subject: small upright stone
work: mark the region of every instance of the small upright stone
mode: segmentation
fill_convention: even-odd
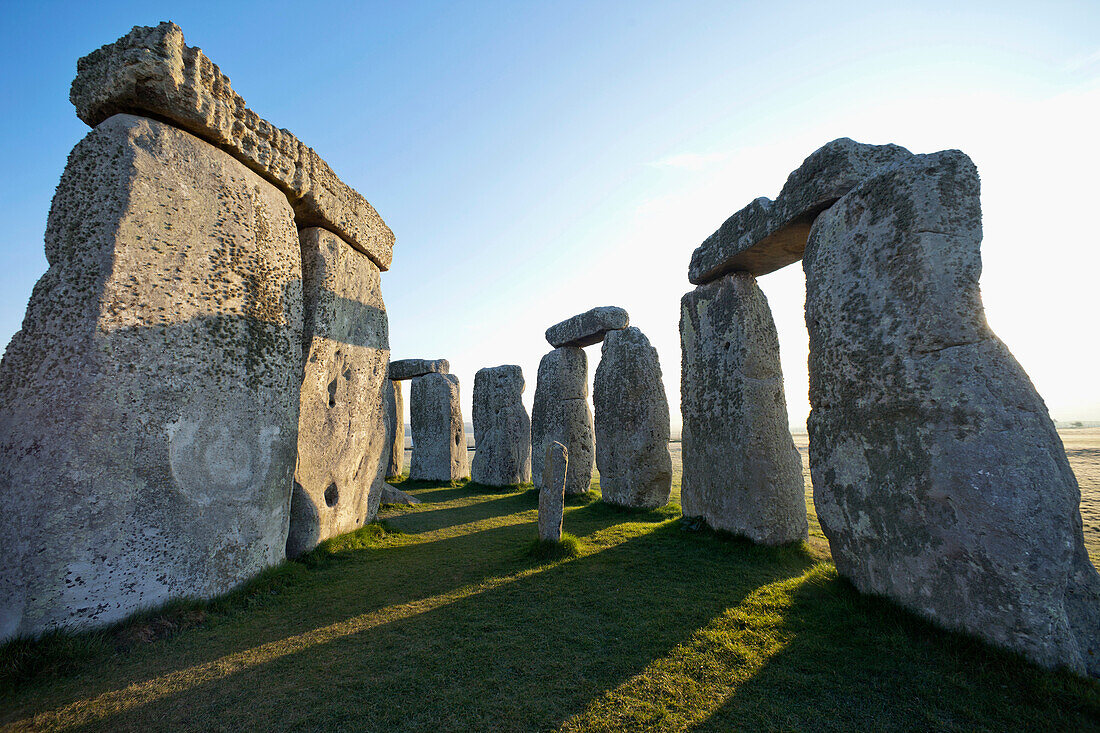
[[[565,491],[569,495],[582,494],[588,491],[591,484],[595,447],[592,414],[588,404],[587,358],[581,347],[561,347],[546,354],[540,363],[532,412],[532,472],[535,485],[542,487],[543,461],[547,445],[555,441],[563,443],[569,451],[570,459]]]
[[[449,374],[449,362],[445,359],[430,360],[424,359],[404,359],[390,362],[389,378],[394,381],[411,379],[428,374],[436,373]]]
[[[475,436],[475,452],[472,464],[472,481],[491,486],[511,486],[531,482],[531,424],[522,400],[524,381],[521,368],[515,364],[480,369],[475,376],[473,396],[473,425]]]
[[[538,527],[540,541],[560,542],[562,534],[565,492],[568,460],[568,448],[557,441],[547,444],[543,464],[546,479],[539,490]]]
[[[430,373],[413,379],[410,394],[410,409],[413,450],[410,473],[410,480],[448,481],[466,478],[469,474],[468,455],[459,397],[459,379],[453,374]]]
[[[594,308],[584,313],[574,316],[547,329],[545,335],[548,342],[556,348],[563,347],[583,347],[599,343],[609,331],[625,329],[629,324],[629,317],[626,311],[620,307],[607,306]]]
[[[400,381],[390,379],[385,392],[385,404],[387,449],[384,457],[387,463],[385,470],[386,478],[396,478],[401,476],[404,468],[404,450],[405,438],[403,394]]]
[[[596,371],[594,387],[596,459],[603,501],[622,506],[641,508],[655,508],[667,504],[671,492],[672,467],[669,449],[670,415],[657,353],[640,329],[630,327],[608,334],[603,344],[601,361]]]

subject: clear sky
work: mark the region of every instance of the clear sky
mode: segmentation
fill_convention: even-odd
[[[394,357],[447,357],[461,380],[466,415],[476,369],[513,362],[525,370],[529,406],[547,325],[596,305],[622,305],[659,350],[675,427],[679,427],[679,305],[691,253],[726,217],[759,195],[775,197],[789,172],[817,147],[842,135],[867,143],[898,143],[917,153],[957,147],[972,155],[982,176],[985,233],[982,286],[989,322],[1030,374],[1056,419],[1100,420],[1099,241],[1094,217],[1100,193],[1100,2],[929,2],[915,3],[725,2],[59,3],[0,0],[0,155],[7,172],[0,180],[6,218],[0,273],[0,344],[18,329],[33,285],[46,268],[42,239],[49,204],[69,150],[87,131],[67,100],[77,58],[141,25],[172,20],[219,65],[254,110],[315,148],[342,178],[370,199],[397,235],[393,268],[382,276]],[[797,264],[761,279],[778,325],[791,423],[799,427],[808,413],[803,274]],[[600,347],[587,348],[593,374]]]

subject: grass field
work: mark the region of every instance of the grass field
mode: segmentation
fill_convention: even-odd
[[[405,482],[402,487],[425,501],[416,507],[385,507],[381,523],[330,541],[306,558],[272,569],[245,588],[212,604],[182,603],[107,632],[9,646],[0,653],[0,725],[11,730],[341,730],[416,731],[809,729],[816,730],[1100,730],[1100,683],[1039,669],[973,640],[940,631],[882,601],[860,596],[836,575],[823,542],[770,550],[712,533],[683,531],[676,505],[652,512],[626,512],[603,505],[594,494],[567,506],[566,529],[576,537],[576,557],[547,561],[532,556],[537,502],[536,492]]]

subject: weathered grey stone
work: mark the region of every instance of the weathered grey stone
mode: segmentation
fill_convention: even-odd
[[[816,221],[805,254],[811,414],[808,423],[815,506],[838,570],[862,591],[884,595],[948,628],[964,630],[1044,664],[1100,675],[1100,579],[1084,552],[1078,486],[1044,404],[1020,366],[987,326],[979,293],[981,222],[978,174],[969,158],[958,151],[943,151],[887,169],[864,181]]]
[[[386,447],[384,460],[388,463],[385,469],[385,478],[391,478],[401,477],[404,466],[404,451],[405,439],[403,394],[400,382],[395,380],[388,380],[388,387],[385,392]]]
[[[187,133],[149,119],[120,114],[102,123],[74,148],[57,189],[45,234],[49,269],[35,287],[21,331],[13,337],[0,366],[0,548],[0,637],[106,624],[174,597],[210,598],[284,558],[296,442],[301,371],[301,255],[293,214],[284,195],[230,156]]]
[[[735,273],[698,287],[682,297],[680,327],[682,351],[681,393],[683,474],[680,501],[684,517],[701,517],[713,528],[728,531],[763,544],[779,544],[806,539],[808,529],[801,461],[789,430],[776,330],[767,300],[750,273]]]
[[[181,29],[173,23],[164,22],[155,27],[134,27],[130,33],[80,59],[69,97],[80,119],[93,127],[117,113],[147,114],[168,121],[220,147],[281,190],[292,202],[299,226],[320,226],[332,231],[371,258],[384,271],[391,265],[394,235],[367,200],[339,179],[324,160],[285,129],[280,129],[258,116],[231,87],[229,79],[197,48],[186,47]]]
[[[435,373],[449,374],[449,362],[445,359],[430,360],[424,359],[404,359],[390,362],[390,378],[395,381],[411,379],[428,374]]]
[[[563,347],[584,347],[598,343],[603,340],[607,332],[626,328],[629,324],[629,315],[624,309],[612,306],[595,307],[584,313],[574,316],[546,329],[545,336],[548,342],[556,348]]]
[[[387,483],[384,487],[382,493],[382,504],[388,504],[415,505],[422,503],[421,500]]]
[[[450,374],[431,373],[413,378],[410,393],[410,412],[413,447],[410,474],[410,480],[449,481],[469,476],[468,456],[460,403],[458,377]]]
[[[667,504],[671,489],[672,467],[669,449],[670,425],[669,409],[657,353],[643,333],[636,326],[608,333],[603,345],[600,364],[597,368],[594,383],[596,465],[599,472],[602,500],[627,507],[654,508]]]
[[[389,460],[383,465],[383,454],[390,446],[386,439],[385,391],[392,391],[387,377],[389,352],[388,321],[380,287],[380,272],[377,265],[327,230],[310,227],[299,232],[303,264],[303,344],[308,345],[301,388],[298,433],[298,453],[286,554],[293,558],[314,548],[320,541],[356,529],[376,517]]]
[[[726,220],[719,229],[693,252],[689,269],[689,281],[696,285],[706,283],[732,271],[746,271],[758,276],[771,272],[801,259],[812,224],[817,215],[878,169],[912,157],[910,151],[895,145],[872,145],[857,143],[845,137],[827,144],[809,156],[798,169],[791,173],[781,192],[774,202],[766,198],[758,198]]]
[[[565,490],[568,495],[582,494],[590,489],[594,460],[595,444],[592,413],[588,403],[587,357],[580,347],[562,347],[549,352],[540,362],[532,411],[532,477],[537,488],[542,486],[543,460],[547,445],[554,440],[563,443],[569,451],[569,469]]]
[[[475,452],[472,462],[472,481],[491,486],[509,486],[531,482],[531,423],[521,399],[525,384],[521,368],[515,364],[480,369],[475,376],[473,396],[473,427],[475,435]]]
[[[543,462],[546,480],[539,489],[538,526],[539,539],[543,541],[561,542],[564,511],[565,490],[568,468],[568,449],[562,443],[555,441],[547,445]]]

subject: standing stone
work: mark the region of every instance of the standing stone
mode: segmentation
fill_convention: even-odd
[[[808,528],[801,461],[788,426],[777,333],[767,300],[750,273],[733,273],[686,294],[682,297],[680,327],[682,351],[681,400],[683,473],[681,499],[684,517],[701,517],[714,529],[725,530],[763,544],[780,544],[806,539]]]
[[[634,326],[608,333],[603,343],[601,361],[596,371],[594,387],[596,459],[603,501],[619,505],[640,508],[655,508],[667,504],[671,489],[672,467],[669,449],[670,415],[657,353],[643,333]]]
[[[0,639],[52,629],[102,626],[175,597],[211,598],[284,558],[295,455],[302,358],[301,253],[293,213],[284,195],[233,158],[187,133],[150,119],[118,114],[102,123],[74,147],[54,199],[44,239],[49,269],[35,287],[21,330],[12,338],[0,366],[0,494],[6,503],[0,518]]]
[[[460,404],[458,377],[450,374],[430,373],[413,379],[410,394],[410,409],[413,446],[410,474],[410,480],[447,481],[465,478],[469,475],[468,454]]]
[[[592,413],[588,404],[587,358],[581,347],[562,347],[549,352],[540,362],[532,411],[532,473],[536,487],[543,486],[543,461],[547,445],[557,440],[567,447],[570,458],[565,491],[567,495],[583,494],[590,489],[595,448]]]
[[[384,459],[386,461],[385,478],[396,478],[401,476],[404,468],[404,448],[405,440],[404,417],[404,407],[401,383],[395,380],[389,380],[385,392],[386,440],[386,448]]]
[[[376,264],[332,233],[320,228],[306,228],[299,232],[303,262],[304,343],[308,346],[301,389],[298,432],[298,453],[286,555],[293,558],[314,548],[320,541],[356,529],[376,517],[390,456],[383,462],[383,453],[389,449],[385,411],[386,391],[390,391],[388,321],[380,287],[380,270]]]
[[[1079,489],[1047,410],[1021,367],[987,326],[979,293],[981,222],[978,173],[970,159],[959,151],[942,151],[882,171],[855,188],[815,222],[803,262],[807,278],[806,318],[810,339],[810,456],[816,508],[838,570],[862,591],[884,595],[946,627],[963,630],[1023,654],[1042,665],[1100,674],[1100,578],[1089,562],[1083,543]]]
[[[568,448],[557,441],[547,444],[543,462],[546,480],[539,490],[538,524],[539,540],[549,542],[560,542],[562,534],[566,480],[568,463]]]
[[[525,384],[521,368],[515,364],[480,369],[475,376],[473,396],[473,427],[475,435],[475,452],[472,464],[472,477],[475,482],[492,486],[510,486],[531,482],[531,423],[521,399]]]

